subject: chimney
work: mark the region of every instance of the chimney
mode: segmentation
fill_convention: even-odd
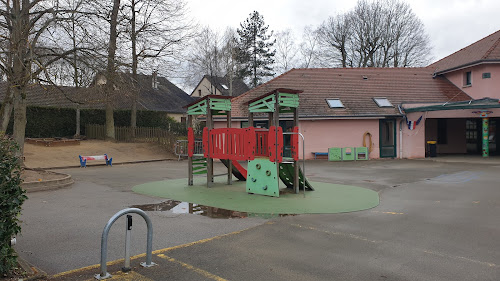
[[[152,87],[153,89],[157,89],[158,88],[157,73],[158,73],[157,70],[154,70],[152,73]]]

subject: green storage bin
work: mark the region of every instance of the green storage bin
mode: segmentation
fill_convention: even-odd
[[[328,160],[331,161],[341,161],[342,159],[342,150],[341,148],[333,147],[328,149]]]
[[[357,147],[356,146],[355,151],[356,160],[367,160],[369,159],[369,155],[368,148],[366,147]]]
[[[355,159],[355,151],[354,147],[346,147],[342,148],[342,160],[345,161],[354,161]]]

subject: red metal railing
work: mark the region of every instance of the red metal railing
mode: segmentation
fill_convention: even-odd
[[[256,129],[255,132],[255,138],[256,142],[255,151],[255,156],[262,156],[267,157],[269,156],[268,149],[268,142],[269,130]]]
[[[254,159],[255,143],[251,141],[255,132],[252,128],[241,129],[239,128],[222,128],[218,129],[213,129],[208,133],[204,133],[203,140],[204,146],[207,147],[210,142],[209,153],[205,149],[205,155],[211,158],[218,159],[241,160],[250,160]]]

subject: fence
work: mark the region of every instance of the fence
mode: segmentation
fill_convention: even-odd
[[[175,133],[159,128],[139,127],[134,128],[128,127],[115,127],[115,140],[121,142],[142,142],[157,143],[163,147],[170,152],[174,152],[174,148],[176,141],[178,137]],[[106,130],[105,125],[89,124],[86,127],[86,134],[87,138],[92,139],[99,139],[104,140],[106,135]]]
[[[188,140],[177,140],[175,146],[175,155],[178,156],[179,161],[182,157],[187,157],[188,155]],[[201,140],[195,140],[194,143],[194,149],[193,153],[196,155],[204,155],[203,144]]]

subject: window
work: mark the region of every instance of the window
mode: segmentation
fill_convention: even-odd
[[[482,78],[484,79],[491,78],[491,73],[487,72],[488,73],[482,73]]]
[[[230,89],[224,84],[221,84],[222,88],[226,90]]]
[[[373,99],[378,106],[381,107],[393,107],[393,106],[390,101],[386,98],[381,97],[379,98],[373,98]]]
[[[268,128],[268,121],[254,121],[254,128]],[[241,128],[248,128],[249,126],[249,122],[247,121],[241,121],[241,125],[240,123]]]
[[[447,144],[447,119],[438,119],[438,124],[437,129],[438,127],[437,138],[437,143],[440,144]]]
[[[464,77],[464,86],[471,86],[472,82],[472,78],[471,71],[467,71],[469,72],[465,72]]]
[[[344,106],[342,102],[341,103],[340,99],[327,99],[326,101],[330,108],[344,108]]]
[[[198,92],[198,96],[202,97],[201,96],[201,89],[199,89]]]

